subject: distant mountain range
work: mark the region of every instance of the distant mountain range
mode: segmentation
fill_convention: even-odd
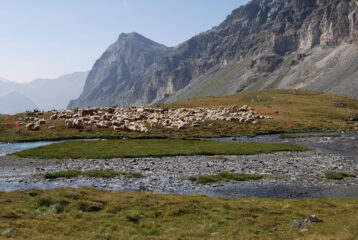
[[[92,68],[80,97],[70,103],[68,107],[81,107],[118,105],[124,107],[135,105],[145,105],[161,103],[201,96],[214,96],[231,94],[243,91],[276,88],[308,89],[344,95],[357,98],[358,94],[358,2],[351,0],[253,0],[247,4],[233,11],[221,25],[194,37],[174,48],[169,48],[154,42],[136,33],[121,34],[116,42],[105,51]]]
[[[12,92],[4,96],[0,96],[0,113],[5,114],[13,114],[26,111],[28,110],[32,110],[37,108],[37,105],[30,99],[16,92]]]
[[[56,79],[39,79],[26,83],[17,83],[2,79],[0,79],[0,113],[7,114],[12,114],[29,110],[33,110],[34,108],[38,108],[42,110],[61,109],[66,109],[67,106],[71,99],[78,97],[82,91],[88,72],[77,72],[60,77]]]

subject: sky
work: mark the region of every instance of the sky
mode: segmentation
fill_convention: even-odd
[[[94,63],[102,54],[111,43],[115,42],[121,32],[137,32],[157,42],[170,46],[175,46],[182,42],[199,33],[208,30],[221,23],[232,10],[248,2],[248,0],[0,0],[0,77],[13,81],[26,82],[39,78],[55,78],[68,73],[90,70]]]

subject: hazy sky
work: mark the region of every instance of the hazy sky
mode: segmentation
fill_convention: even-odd
[[[121,32],[137,32],[153,40],[169,46],[174,46],[186,40],[196,34],[207,30],[219,24],[234,9],[249,1],[247,0],[0,0],[0,77],[13,81],[24,82],[39,78],[52,78],[76,71],[90,70],[94,63],[109,45],[115,41]]]

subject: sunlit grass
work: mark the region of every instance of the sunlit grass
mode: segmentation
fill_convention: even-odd
[[[268,239],[283,240],[306,239],[355,239],[358,234],[358,199],[305,199],[301,200],[245,199],[230,199],[202,196],[115,192],[103,191],[85,188],[78,189],[38,190],[21,191],[8,193],[0,193],[0,234],[11,227],[15,229],[12,233],[6,236],[0,236],[3,239],[51,239],[55,240],[124,239],[159,239],[163,240],[180,239],[221,239],[225,240],[234,239],[244,240],[249,239]],[[325,222],[308,224],[308,232],[303,233],[298,230],[292,230],[291,226],[294,219],[302,220],[313,214],[317,214]]]
[[[286,143],[279,144],[257,143],[239,143],[219,142],[211,140],[174,140],[152,139],[135,139],[131,140],[112,140],[85,142],[87,141],[66,142],[50,145],[14,153],[13,155],[21,157],[27,157],[51,159],[64,159],[68,158],[77,159],[104,159],[120,157],[153,157],[176,156],[201,155],[248,155],[264,153],[269,153],[283,151],[305,151],[310,149],[305,147]]]
[[[243,181],[258,180],[263,178],[263,175],[255,174],[237,174],[224,172],[214,175],[207,175],[195,176],[189,177],[189,180],[195,182],[202,183],[202,184],[219,182],[222,181]]]
[[[356,177],[356,175],[351,173],[337,172],[329,172],[325,174],[325,178],[327,179],[336,180],[343,180],[344,178],[351,177]]]

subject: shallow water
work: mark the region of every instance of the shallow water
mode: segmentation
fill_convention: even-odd
[[[35,148],[52,144],[60,142],[58,141],[40,141],[38,142],[34,142],[16,143],[1,143],[0,146],[0,156],[4,156],[8,154],[29,149]]]
[[[174,189],[161,189],[149,190],[140,186],[138,187],[126,187],[113,180],[99,181],[96,179],[74,179],[69,181],[59,179],[55,181],[46,181],[33,183],[19,182],[17,178],[13,178],[13,181],[0,184],[0,191],[10,192],[18,190],[41,189],[71,188],[88,187],[93,187],[99,189],[114,191],[139,192],[146,191],[157,193],[182,194],[204,194],[210,196],[214,196],[232,198],[245,198],[249,197],[266,198],[281,198],[292,199],[315,198],[358,198],[358,186],[334,186],[330,187],[304,186],[284,184],[259,184],[249,183],[227,184],[218,187],[204,186],[193,189],[180,188]]]
[[[0,143],[0,156],[5,156],[5,155],[21,151],[35,148],[39,147],[53,144],[68,141],[97,141],[101,139],[77,139],[75,140],[71,140],[51,141],[39,141],[33,142],[13,143]]]
[[[299,135],[322,134],[340,134],[342,137],[322,137],[300,138],[280,138],[280,136],[286,134],[281,134],[261,135],[253,137],[233,137],[215,138],[215,140],[223,142],[247,142],[270,143],[291,143],[306,146],[315,149],[325,150],[324,151],[349,157],[358,160],[358,133],[356,132],[345,133],[325,132],[313,133],[294,133],[288,135]]]

